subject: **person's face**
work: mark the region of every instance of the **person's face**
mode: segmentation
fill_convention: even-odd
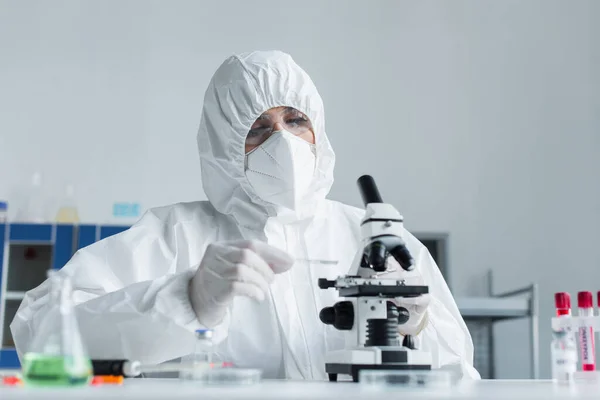
[[[281,130],[285,130],[314,145],[315,139],[312,124],[306,115],[291,107],[276,107],[270,109],[257,118],[248,133],[245,144],[245,152],[248,153],[259,146],[273,134]]]

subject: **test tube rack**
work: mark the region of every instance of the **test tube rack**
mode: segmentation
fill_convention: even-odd
[[[592,352],[593,358],[595,358],[595,344],[596,334],[600,332],[600,315],[571,315],[571,307],[570,296],[567,292],[555,293],[555,304],[558,315],[552,318],[551,325],[553,331],[563,331],[571,335],[579,336],[581,327],[585,330],[591,329],[591,349],[587,350]],[[594,369],[577,371],[575,374],[575,380],[583,380],[600,384],[600,371],[595,370],[595,364],[592,364]],[[593,302],[591,292],[579,292],[578,295],[578,305],[590,310],[593,314]],[[600,307],[600,292],[597,292],[597,298]],[[580,295],[585,295],[584,300],[579,300]],[[581,341],[581,337],[578,337],[579,341]],[[582,301],[587,304],[581,304]]]
[[[594,333],[600,333],[600,315],[596,316],[576,316],[564,315],[559,317],[552,317],[552,329],[556,331],[563,330],[569,333],[576,333],[580,327],[584,325],[593,327]]]
[[[568,333],[577,336],[579,328],[584,325],[593,327],[594,337],[600,332],[600,315],[596,316],[580,316],[562,315],[561,317],[552,317],[552,328],[554,331],[563,330]],[[579,370],[574,373],[574,379],[577,381],[600,384],[600,370],[589,371]]]

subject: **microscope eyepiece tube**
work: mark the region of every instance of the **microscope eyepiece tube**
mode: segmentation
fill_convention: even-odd
[[[363,175],[357,181],[362,198],[365,205],[373,203],[383,203],[382,199],[376,184],[372,176],[368,175]]]

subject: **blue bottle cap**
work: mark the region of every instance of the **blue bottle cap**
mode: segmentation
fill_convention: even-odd
[[[8,203],[4,201],[0,201],[0,210],[3,210],[4,211],[8,209]]]

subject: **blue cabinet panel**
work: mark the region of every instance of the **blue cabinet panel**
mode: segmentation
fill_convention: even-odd
[[[60,224],[56,226],[56,235],[54,247],[52,267],[54,269],[60,269],[69,261],[74,251],[74,225],[64,225]]]
[[[77,249],[80,249],[90,245],[97,241],[97,225],[79,225],[78,230]]]
[[[128,229],[130,227],[126,226],[101,226],[100,231],[100,239],[102,239],[115,235],[124,231]]]
[[[2,278],[3,274],[3,268],[7,267],[4,262],[7,257],[5,253],[10,241],[27,244],[40,244],[52,246],[52,257],[51,266],[55,269],[60,269],[68,262],[76,250],[85,247],[103,239],[127,230],[130,226],[122,226],[110,225],[106,226],[92,225],[82,225],[76,226],[68,224],[0,224],[0,291],[3,286]],[[0,368],[20,368],[20,364],[15,350],[11,348],[0,349]],[[4,300],[4,294],[0,293],[0,299]]]
[[[0,290],[2,290],[2,282],[3,270],[2,272],[4,261],[4,253],[5,241],[7,225],[3,224],[0,224]],[[0,294],[0,299],[2,299],[1,292]]]
[[[49,242],[53,240],[52,235],[53,226],[46,224],[10,224],[10,236],[8,240],[13,241],[34,242],[45,241]]]
[[[20,364],[16,350],[12,349],[2,349],[0,352],[0,368],[9,369],[16,369],[20,368]]]

